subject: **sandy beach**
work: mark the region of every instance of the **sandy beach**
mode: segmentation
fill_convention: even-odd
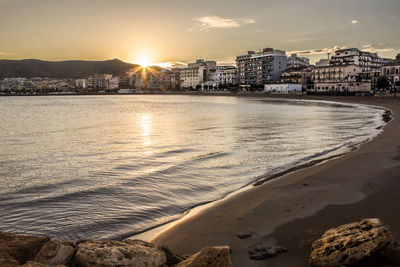
[[[386,97],[341,97],[307,96],[286,96],[290,98],[334,101],[381,106],[391,110],[393,119],[385,126],[384,132],[372,141],[364,144],[358,150],[314,166],[295,171],[231,196],[206,207],[195,215],[187,216],[150,240],[158,245],[164,245],[180,253],[191,254],[206,246],[217,245],[230,245],[233,266],[306,266],[312,242],[323,234],[327,229],[364,218],[377,217],[391,227],[396,239],[400,239],[400,215],[398,214],[400,198],[400,124],[398,117],[400,110],[400,98]],[[259,244],[281,244],[290,250],[273,258],[260,261],[249,260],[248,247]],[[249,236],[245,238],[239,238],[238,235]]]

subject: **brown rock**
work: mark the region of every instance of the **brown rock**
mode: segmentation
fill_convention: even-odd
[[[77,245],[77,252],[74,258],[75,266],[79,267],[110,266],[146,266],[150,267],[165,266],[166,260],[165,254],[151,244],[144,241],[138,240],[112,241],[86,240]]]
[[[190,257],[184,261],[183,261],[178,264],[174,266],[178,267],[227,267],[232,266],[230,255],[230,250],[229,246],[216,246],[214,247],[207,247],[203,249],[199,252]]]
[[[310,265],[314,267],[325,266],[333,267],[347,265],[356,263],[363,259],[386,249],[394,241],[390,230],[378,219],[365,219],[359,222],[343,225],[325,232],[321,238],[313,242],[312,247],[312,251],[309,260]]]
[[[5,266],[10,267],[19,266],[19,262],[12,257],[9,253],[4,250],[0,250],[0,266]]]
[[[66,267],[63,265],[52,265],[44,264],[33,261],[30,261],[26,263],[23,265],[19,265],[22,267]]]
[[[75,249],[70,243],[64,243],[57,240],[51,240],[43,246],[36,256],[35,259],[36,262],[51,265],[69,265],[74,255]]]
[[[250,247],[248,251],[249,255],[250,255],[250,259],[257,260],[262,260],[267,258],[276,256],[277,255],[282,252],[287,252],[288,250],[284,247],[280,245],[276,245],[278,246],[258,246]]]
[[[177,264],[182,261],[183,261],[188,258],[188,257],[179,254],[164,246],[159,249],[162,250],[166,256],[166,265],[168,266],[172,266]]]
[[[35,256],[39,251],[45,243],[46,244],[50,239],[49,238],[37,237],[13,234],[0,232],[0,251],[2,251],[0,257],[6,256],[12,258],[18,262],[19,264],[23,264],[28,261],[33,260]],[[0,259],[1,263],[4,259]]]

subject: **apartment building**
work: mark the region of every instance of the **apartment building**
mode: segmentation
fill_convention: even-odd
[[[205,81],[206,73],[206,67],[204,66],[196,66],[192,67],[184,68],[180,69],[180,84],[182,88],[189,88],[194,89],[198,86],[199,86]]]
[[[281,74],[281,83],[286,84],[301,84],[301,85],[303,89],[307,89],[308,88],[306,87],[311,85],[312,74],[312,70],[315,68],[313,66],[305,67],[307,66],[302,66],[300,67],[299,67],[287,69]]]
[[[286,69],[287,63],[287,59],[285,51],[280,50],[272,48],[265,48],[259,52],[250,51],[245,55],[241,55],[236,57],[237,71],[237,79],[240,86],[262,85],[264,84],[275,83],[279,81],[281,73]]]
[[[381,74],[389,79],[390,84],[393,85],[400,86],[400,58],[399,60],[395,60],[391,62],[386,64],[382,67]]]
[[[314,87],[312,91],[322,93],[369,93],[371,90],[371,82],[363,80],[361,75],[363,72],[363,67],[354,64],[352,65],[333,65],[329,66],[317,67],[312,71],[312,78],[314,82]]]
[[[374,53],[362,51],[357,48],[350,48],[344,49],[336,50],[332,56],[330,60],[330,65],[356,65],[362,67],[362,72],[370,72],[374,70],[379,69],[388,59],[379,58],[377,54],[378,53]]]
[[[190,88],[194,89],[200,86],[205,82],[215,79],[216,67],[216,61],[206,61],[202,59],[198,59],[196,62],[188,64],[187,68],[181,68],[179,76],[180,80],[180,84],[181,88]]]
[[[297,68],[300,67],[307,67],[310,65],[309,60],[308,58],[302,57],[298,57],[297,54],[291,54],[291,56],[287,57],[287,69]]]
[[[236,75],[237,71],[236,67],[232,66],[217,66],[215,77],[215,79],[219,84],[223,84],[227,85],[232,84],[236,84]]]

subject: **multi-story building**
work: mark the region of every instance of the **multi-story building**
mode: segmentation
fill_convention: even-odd
[[[307,67],[310,65],[309,60],[308,58],[302,57],[298,57],[297,54],[291,54],[291,56],[287,57],[287,69],[297,68],[300,67]]]
[[[398,87],[400,84],[400,54],[395,58],[397,59],[392,61],[392,62],[385,64],[382,68],[381,72],[382,76],[383,76],[387,77],[391,85],[393,86],[397,85]]]
[[[236,75],[237,71],[236,67],[232,66],[217,66],[216,72],[215,75],[215,80],[220,84],[228,85],[231,84],[236,84]]]
[[[180,68],[179,73],[180,84],[181,88],[193,88],[191,89],[199,88],[204,82],[209,81],[215,79],[216,67],[216,61],[204,61],[203,58],[195,61],[197,62],[187,64],[187,68]]]
[[[361,75],[364,69],[360,66],[352,64],[354,65],[333,65],[320,67],[316,67],[312,72],[312,78],[314,82],[314,89],[311,91],[322,93],[351,93],[362,92],[367,93],[371,91],[371,82],[363,80]]]
[[[312,71],[314,68],[313,66],[305,67],[307,66],[303,66],[299,67],[287,69],[281,74],[281,78],[280,82],[284,84],[301,84],[303,89],[310,89],[312,77]]]
[[[241,55],[236,58],[237,70],[237,78],[239,85],[243,86],[260,85],[279,82],[281,73],[286,69],[287,58],[285,52],[281,50],[270,48],[266,48],[259,52],[250,51],[245,55]]]
[[[330,60],[330,65],[356,65],[362,67],[362,72],[371,72],[372,70],[379,69],[386,60],[378,57],[377,53],[373,53],[362,51],[357,48],[349,48],[347,49],[342,49],[335,51]]]
[[[184,68],[180,69],[180,84],[182,88],[189,88],[194,89],[199,86],[205,81],[206,71],[206,67],[204,66],[194,66],[196,67],[192,67]]]
[[[330,64],[330,63],[329,59],[321,59],[315,64],[317,68],[318,67],[322,67],[329,66]]]
[[[211,75],[216,71],[216,61],[206,61],[202,59],[199,59],[195,61],[197,62],[192,63],[188,63],[188,68],[193,69],[191,68],[195,68],[204,67],[205,71],[204,80],[207,81],[211,80],[212,79]]]

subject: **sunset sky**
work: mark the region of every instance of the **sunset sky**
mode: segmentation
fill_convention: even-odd
[[[153,63],[168,62],[188,62],[200,57],[221,62],[234,62],[236,56],[244,53],[248,50],[258,50],[264,47],[274,47],[288,52],[301,51],[314,62],[336,47],[357,47],[370,51],[377,51],[380,56],[393,57],[400,52],[400,0],[251,0],[156,0],[150,1],[118,0],[0,0],[0,58],[9,59],[37,58],[47,60],[65,60],[70,59],[101,60],[115,58],[134,63],[144,56],[149,57]]]

